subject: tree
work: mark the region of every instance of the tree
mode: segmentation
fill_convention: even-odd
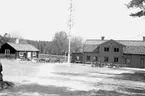
[[[66,33],[62,31],[61,32],[57,32],[54,37],[52,43],[52,47],[51,45],[52,49],[52,53],[58,55],[64,55],[68,48],[68,38],[67,33]]]
[[[7,42],[11,41],[11,37],[10,34],[6,33],[2,36],[0,34],[0,46]]]
[[[71,52],[76,52],[74,53],[78,52],[82,52],[83,46],[83,39],[82,38],[78,36],[75,36],[71,38]]]
[[[130,8],[139,8],[141,10],[135,13],[131,13],[130,16],[136,17],[140,17],[145,16],[145,0],[132,0],[128,3],[130,4],[127,4],[127,7]]]
[[[66,32],[60,31],[61,32],[57,32],[54,37],[52,42],[51,43],[51,51],[50,49],[48,50],[52,52],[52,54],[61,55],[66,55],[64,54],[68,53],[68,42],[69,44],[68,40],[68,36]],[[75,36],[71,38],[71,52],[81,52],[82,50],[83,43],[82,42],[82,38],[80,37]]]

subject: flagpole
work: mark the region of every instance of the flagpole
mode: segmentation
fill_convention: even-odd
[[[71,48],[71,38],[72,24],[72,15],[73,5],[72,0],[70,0],[69,4],[70,2],[69,9],[69,15],[68,28],[68,60],[67,61],[69,65],[71,62],[70,63],[71,59],[70,61],[71,57],[70,59],[71,51],[70,52]]]

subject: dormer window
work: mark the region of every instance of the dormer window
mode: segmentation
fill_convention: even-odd
[[[107,52],[109,52],[109,47],[104,47],[104,51]]]

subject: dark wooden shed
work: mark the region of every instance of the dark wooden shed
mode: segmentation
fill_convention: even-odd
[[[23,59],[27,59],[32,60],[33,59],[37,59],[39,55],[39,50],[33,46],[29,44],[24,44],[10,43],[8,42],[4,44],[1,46],[0,52],[0,56],[3,57],[8,58]]]

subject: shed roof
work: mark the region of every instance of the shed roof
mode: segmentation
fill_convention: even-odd
[[[7,42],[7,44],[8,44],[16,50],[19,51],[39,51],[37,48],[29,44],[21,44],[11,43]]]

